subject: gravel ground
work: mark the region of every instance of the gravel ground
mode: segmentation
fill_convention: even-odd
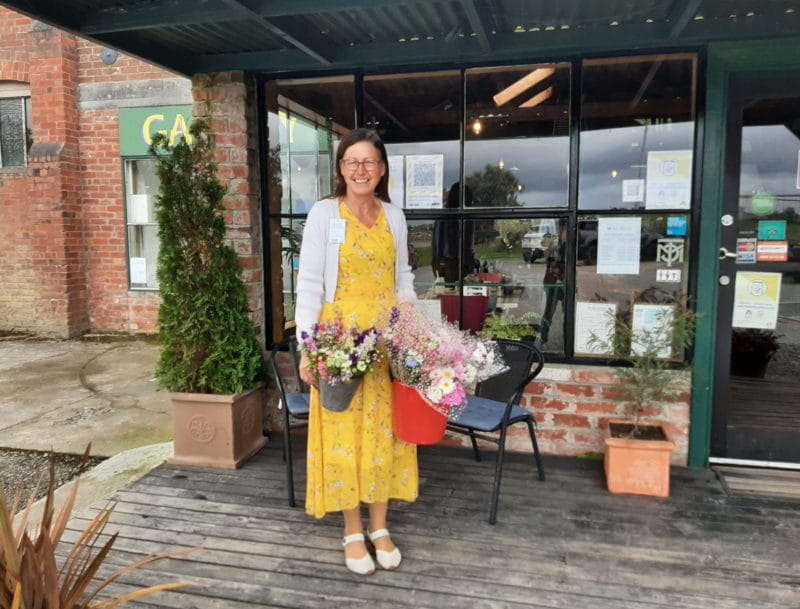
[[[50,454],[31,451],[0,449],[0,487],[10,503],[16,491],[21,488],[23,500],[27,501],[37,484],[41,480],[36,497],[37,499],[46,495]],[[60,486],[75,477],[79,472],[81,457],[77,456],[61,454],[55,454],[55,465],[56,487]],[[91,467],[104,460],[99,458],[91,458],[87,467]]]

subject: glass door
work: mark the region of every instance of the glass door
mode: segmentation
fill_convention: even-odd
[[[730,90],[723,217],[719,219],[721,226],[720,276],[712,456],[745,461],[800,464],[800,83],[795,73],[770,75],[740,75],[732,78]]]

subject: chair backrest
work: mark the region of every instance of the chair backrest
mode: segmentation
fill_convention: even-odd
[[[271,359],[274,374],[284,401],[287,392],[307,393],[309,390],[308,386],[301,380],[299,372],[299,353],[296,337],[292,337],[282,342],[275,345],[272,350]],[[288,354],[290,365],[282,364],[278,361],[280,352]]]
[[[507,402],[513,399],[515,403],[519,401],[526,385],[536,377],[544,366],[543,356],[539,350],[531,344],[519,341],[499,339],[494,341],[497,345],[500,353],[509,369],[508,370],[481,383],[476,388],[475,395],[501,402]]]

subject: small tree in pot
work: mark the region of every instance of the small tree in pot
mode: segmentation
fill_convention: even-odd
[[[629,415],[628,420],[610,420],[604,460],[608,487],[613,492],[669,496],[670,455],[674,446],[662,424],[641,423],[641,418],[646,409],[677,398],[684,386],[682,375],[673,369],[674,359],[681,359],[684,352],[693,342],[697,320],[696,313],[677,303],[668,308],[661,308],[650,323],[638,329],[623,316],[611,315],[608,338],[601,338],[593,333],[589,343],[593,350],[613,355],[616,360],[626,365],[617,369],[619,399],[627,404]]]
[[[222,216],[224,188],[216,177],[213,142],[206,123],[196,120],[190,128],[191,144],[184,139],[171,147],[163,133],[154,137],[150,152],[156,155],[160,190],[155,204],[159,231],[158,278],[162,301],[159,314],[161,353],[156,372],[160,387],[170,391],[174,409],[175,463],[235,468],[263,446],[262,413],[264,367],[261,347],[249,314],[246,288],[240,277],[241,267],[237,254],[225,241],[225,224]]]

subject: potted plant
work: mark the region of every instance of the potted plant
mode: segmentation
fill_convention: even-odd
[[[485,318],[483,327],[479,334],[482,338],[490,340],[499,339],[518,340],[531,342],[535,340],[538,334],[538,327],[537,323],[538,317],[537,313],[529,312],[518,316],[505,312],[493,313]]]
[[[749,328],[734,328],[732,332],[730,375],[759,378],[764,378],[769,363],[779,348],[779,336],[774,331]]]
[[[261,347],[249,312],[246,288],[240,277],[240,264],[237,254],[225,241],[226,229],[222,214],[224,188],[216,177],[213,142],[206,123],[196,120],[190,128],[191,144],[184,139],[170,147],[164,135],[155,136],[150,152],[156,155],[160,190],[155,204],[160,240],[157,272],[162,300],[159,315],[161,352],[156,372],[159,386],[171,392],[174,424],[174,463],[235,469],[264,446],[265,440],[262,429],[264,366]]]
[[[685,350],[692,345],[698,315],[680,304],[647,308],[645,304],[634,316],[643,313],[638,319],[639,323],[629,323],[625,316],[610,315],[608,336],[602,339],[593,333],[589,343],[593,350],[609,354],[625,366],[616,368],[619,398],[628,406],[629,417],[625,419],[613,419],[609,422],[605,444],[604,464],[608,489],[614,493],[629,493],[665,497],[669,495],[670,459],[674,444],[663,424],[640,421],[645,409],[658,407],[660,403],[677,398],[685,383],[681,371],[673,369],[675,359],[681,359]]]

